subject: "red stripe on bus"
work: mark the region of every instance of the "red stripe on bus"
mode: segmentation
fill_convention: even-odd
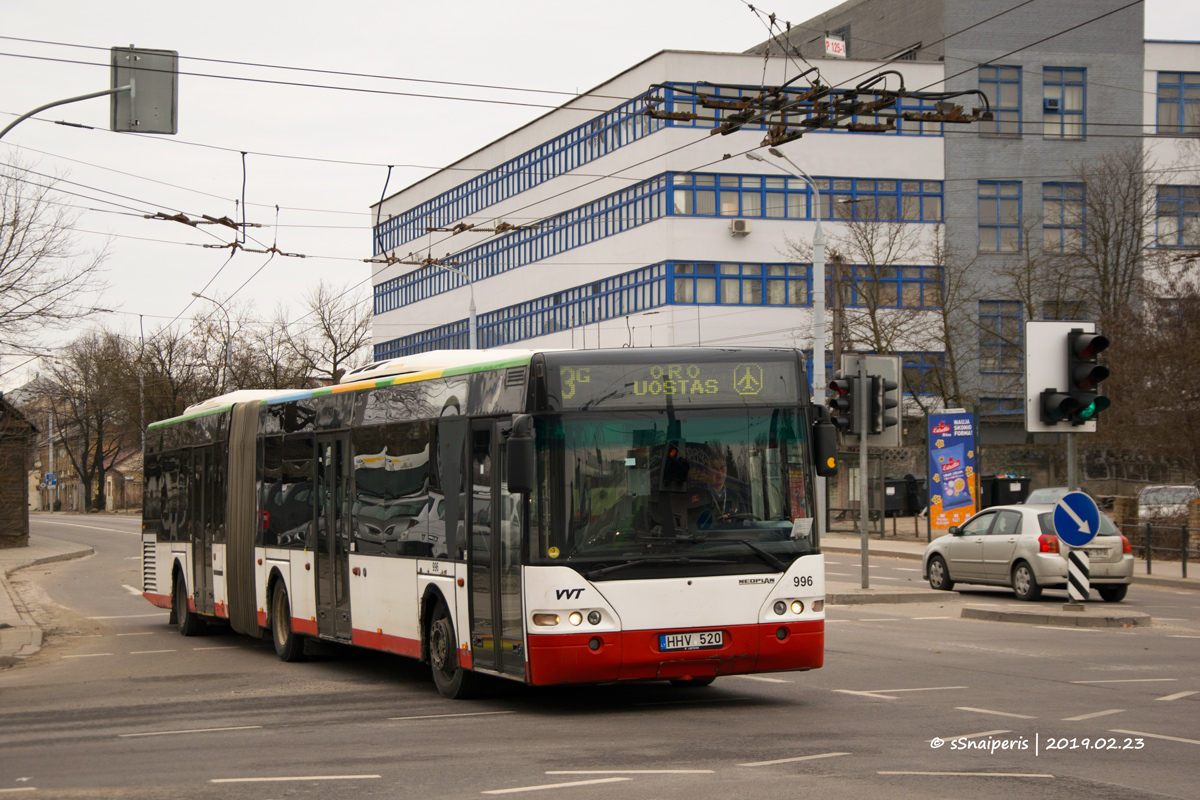
[[[154,605],[166,609],[170,609],[172,605],[170,596],[154,593],[144,591],[142,594],[145,599]]]
[[[224,603],[215,603],[215,615],[220,618],[229,618],[228,605]]]
[[[815,669],[822,666],[824,650],[824,621],[814,621],[697,628],[561,634],[530,634],[528,655],[530,683],[536,685],[678,678],[691,678],[760,672]],[[718,629],[727,633],[723,648],[685,651],[661,651],[658,645],[659,634]],[[595,637],[601,645],[594,651],[588,644]],[[781,628],[787,632],[784,639],[777,638]]]
[[[316,635],[318,631],[316,621],[300,618],[292,617],[292,628],[294,632],[302,634],[312,635]]]
[[[352,629],[352,643],[356,645],[401,655],[420,658],[421,645],[418,640],[362,629]]]

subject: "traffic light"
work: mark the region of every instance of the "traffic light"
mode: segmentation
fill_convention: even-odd
[[[1110,406],[1111,400],[1099,394],[1099,383],[1108,378],[1110,374],[1109,369],[1098,364],[1098,355],[1110,345],[1106,336],[1094,333],[1086,333],[1081,329],[1072,329],[1068,335],[1068,392],[1077,405],[1070,413],[1071,425],[1081,425],[1095,420],[1098,414]]]
[[[856,435],[862,435],[862,421],[857,413],[857,408],[862,389],[860,377],[846,376],[839,372],[834,375],[834,380],[828,385],[834,394],[829,403],[831,409],[834,413],[834,423],[843,434]]]
[[[1060,422],[1072,419],[1075,412],[1079,407],[1078,401],[1069,394],[1056,389],[1045,389],[1040,394],[1040,421],[1046,425],[1055,425]]]
[[[895,408],[899,405],[898,390],[898,383],[877,375],[869,377],[871,390],[870,403],[870,420],[869,433],[874,435],[883,433],[888,428],[898,424],[897,416],[887,414],[888,410]]]

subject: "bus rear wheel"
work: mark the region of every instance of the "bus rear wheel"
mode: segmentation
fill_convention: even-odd
[[[294,632],[288,594],[281,579],[274,586],[271,607],[272,611],[271,620],[272,637],[276,654],[283,662],[296,662],[304,659],[305,651],[305,643],[303,638]]]
[[[204,632],[205,626],[203,618],[190,610],[185,583],[181,575],[176,575],[173,585],[172,594],[172,607],[173,615],[182,635],[188,637],[200,635]]]
[[[461,667],[458,658],[457,641],[445,602],[439,601],[432,615],[429,626],[428,635],[430,665],[435,684],[442,695],[452,699],[466,699],[476,694],[479,682],[479,676],[472,672]]]

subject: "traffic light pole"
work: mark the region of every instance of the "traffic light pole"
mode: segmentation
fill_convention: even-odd
[[[1065,434],[1067,441],[1067,486],[1069,491],[1075,491],[1078,489],[1077,464],[1077,444],[1076,435],[1070,431]]]
[[[859,358],[859,372],[860,388],[857,400],[859,404],[858,414],[862,424],[862,432],[859,437],[860,505],[861,584],[863,589],[869,588],[869,546],[868,537],[869,503],[868,454],[867,437],[869,425],[868,418],[870,407],[870,392],[866,389],[871,385],[867,372],[866,358]]]

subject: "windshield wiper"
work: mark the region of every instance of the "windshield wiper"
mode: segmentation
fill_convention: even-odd
[[[705,537],[692,536],[689,540],[699,543],[722,543],[726,542],[739,543],[748,547],[766,563],[779,572],[784,572],[788,569],[787,564],[769,552],[763,549],[750,541],[743,539],[731,538],[709,539]]]
[[[715,564],[732,564],[732,561],[725,559],[694,558],[686,556],[678,556],[674,557],[665,557],[633,559],[614,565],[594,569],[584,573],[584,577],[591,581],[634,566],[641,565],[704,564],[708,565]]]

